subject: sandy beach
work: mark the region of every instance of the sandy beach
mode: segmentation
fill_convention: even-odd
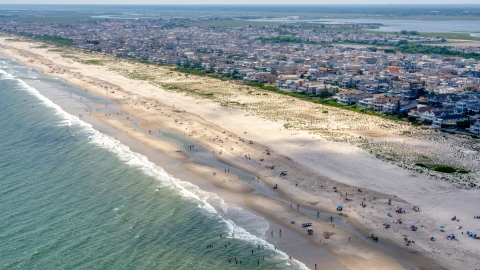
[[[225,172],[218,168],[211,166],[195,162],[189,161],[181,162],[181,166],[190,172],[210,182],[217,187],[227,190],[234,193],[246,194],[254,192],[254,188],[239,180],[235,175]]]
[[[332,222],[313,221],[310,227],[313,231],[313,235],[306,234],[307,228],[302,228],[301,223],[312,221],[311,217],[294,210],[289,205],[270,198],[264,195],[249,195],[244,197],[244,202],[248,207],[286,227],[290,228],[298,234],[303,236],[308,239],[309,243],[316,245],[326,250],[331,254],[340,259],[345,265],[354,266],[354,269],[402,269],[401,265],[397,262],[385,252],[371,245],[360,239],[353,233],[341,229]],[[295,224],[290,223],[295,220]],[[357,251],[362,250],[362,252]]]
[[[167,67],[157,67],[130,62],[120,62],[108,56],[94,55],[78,52],[76,58],[104,58],[105,65],[89,65],[64,56],[75,51],[57,52],[30,42],[10,42],[2,36],[0,52],[2,56],[14,58],[26,65],[38,68],[43,74],[56,77],[118,103],[117,107],[121,114],[108,116],[93,107],[92,116],[140,143],[178,161],[182,167],[220,189],[243,196],[243,202],[248,208],[289,229],[337,258],[350,269],[473,269],[478,266],[477,254],[480,243],[467,237],[461,232],[480,230],[480,221],[472,218],[478,213],[479,189],[466,187],[463,182],[477,181],[480,170],[476,148],[478,142],[465,138],[441,134],[412,127],[405,123],[395,122],[307,102],[215,79],[176,74]],[[256,176],[260,182],[272,188],[277,185],[271,196],[254,193],[255,188],[221,169],[189,160],[189,155],[172,143],[152,136],[160,130],[174,130],[212,151],[212,156],[224,163]],[[298,224],[309,217],[278,199],[284,199],[314,212],[329,213],[338,220],[337,205],[343,205],[343,218],[356,229],[356,234],[319,218],[313,225],[314,235],[310,238]],[[470,169],[471,173],[466,176],[457,175],[453,176],[421,171],[412,164],[421,158]],[[139,74],[159,78],[163,81],[145,80]],[[367,239],[372,233],[379,238],[379,244]],[[449,233],[455,233],[457,241],[444,239]],[[203,93],[191,85],[209,87]],[[416,242],[407,246],[404,241],[405,237]],[[157,70],[146,75],[138,70]],[[211,93],[216,98],[200,98]],[[297,220],[297,226],[290,226],[291,220]],[[430,241],[430,235],[435,235],[437,241]],[[397,206],[406,212],[396,213]],[[335,233],[325,240],[324,234]],[[413,211],[414,206],[419,206],[421,211]],[[286,175],[280,176],[280,170],[286,171]],[[452,221],[452,215],[461,221]],[[412,232],[411,225],[419,228]],[[440,225],[446,229],[440,233]],[[134,126],[131,117],[137,121]]]

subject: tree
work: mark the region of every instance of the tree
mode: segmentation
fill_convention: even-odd
[[[426,92],[425,88],[421,88],[420,90],[419,88],[418,95],[421,96],[425,96],[426,93],[427,95],[427,90]]]
[[[463,121],[459,121],[456,123],[456,127],[460,129],[462,129],[469,128],[471,124],[470,120],[465,120]]]
[[[408,31],[406,30],[401,30],[400,34],[401,33],[403,35],[407,35],[408,33]]]
[[[412,116],[408,116],[407,119],[409,122],[414,122],[416,119],[416,117]]]
[[[332,95],[326,90],[322,90],[324,91],[321,91],[319,96],[324,99],[329,97]]]

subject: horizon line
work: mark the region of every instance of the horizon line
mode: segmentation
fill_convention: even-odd
[[[66,3],[59,4],[57,3],[45,3],[41,4],[35,3],[0,3],[0,6],[11,5],[24,6],[26,5],[35,6],[54,5],[59,6],[66,5],[71,6],[75,5],[82,6],[143,6],[257,6],[261,5],[268,6],[342,6],[346,5],[355,6],[393,6],[391,5],[400,6],[448,6],[465,5],[469,5],[480,6],[480,4],[476,3],[460,3],[438,4],[428,4],[422,3],[416,4],[412,3],[408,4],[385,3],[379,4],[350,4],[346,3],[328,4],[261,4],[263,3],[255,4],[208,4],[207,3],[201,4],[181,4],[183,3],[175,4],[144,4],[140,3],[136,4],[131,4],[127,3],[121,4],[108,4],[110,3],[95,4]]]

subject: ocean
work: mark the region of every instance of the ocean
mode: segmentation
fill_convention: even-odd
[[[67,91],[80,91],[58,80],[43,76],[35,69],[23,66],[10,59],[0,57],[0,269],[223,269],[234,268],[253,269],[306,269],[305,265],[295,260],[290,261],[287,255],[265,241],[265,233],[269,227],[265,220],[235,205],[226,203],[215,194],[203,191],[193,184],[173,177],[143,156],[133,152],[118,141],[103,134],[64,110],[41,94],[42,90],[63,88]],[[93,97],[85,97],[91,102],[99,102]]]

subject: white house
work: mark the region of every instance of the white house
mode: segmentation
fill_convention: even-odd
[[[477,120],[474,124],[470,126],[470,132],[476,134],[480,134],[480,119],[477,119]]]

